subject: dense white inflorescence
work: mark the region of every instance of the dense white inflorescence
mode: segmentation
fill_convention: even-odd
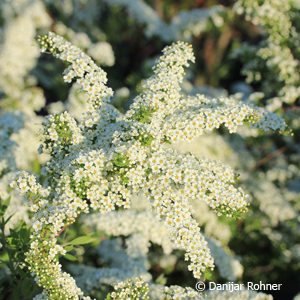
[[[259,81],[263,81],[262,88],[263,96],[267,101],[268,109],[273,111],[279,108],[284,104],[293,104],[300,96],[299,54],[296,52],[300,45],[299,40],[299,36],[298,25],[294,18],[299,10],[296,1],[266,0],[268,1],[254,1],[238,0],[234,6],[234,10],[239,14],[244,14],[247,20],[263,28],[266,37],[260,42],[258,46],[250,46],[246,44],[236,54],[240,55],[246,62],[243,72],[247,77],[248,82]]]
[[[39,157],[36,151],[40,143],[37,133],[41,125],[41,118],[37,117],[35,111],[40,110],[45,102],[44,96],[39,88],[33,87],[36,83],[35,77],[30,74],[31,69],[35,66],[40,53],[38,44],[34,42],[36,31],[40,28],[44,28],[48,27],[50,23],[50,19],[42,2],[38,0],[25,0],[23,1],[14,0],[10,1],[1,1],[0,8],[1,19],[3,23],[0,40],[1,44],[0,49],[0,105],[1,109],[0,120],[1,151],[0,160],[1,169],[0,184],[0,195],[2,200],[10,198],[10,203],[5,213],[5,219],[13,214],[6,226],[5,233],[9,235],[9,230],[16,225],[22,220],[29,224],[28,210],[19,195],[9,189],[9,182],[18,170],[23,169],[31,169],[33,165],[45,161],[45,157]]]
[[[120,282],[114,286],[115,291],[110,294],[111,299],[125,300],[130,299],[136,299],[147,300],[149,299],[148,294],[149,289],[148,284],[144,282],[139,277],[132,279],[121,282]]]
[[[103,232],[109,236],[126,236],[130,238],[126,240],[126,251],[129,256],[147,255],[151,242],[155,244],[161,245],[165,254],[170,254],[172,250],[178,249],[171,242],[169,238],[170,234],[170,230],[163,222],[159,221],[151,211],[147,210],[138,211],[134,210],[127,210],[125,211],[114,211],[104,215],[100,214],[94,214],[91,216],[84,218],[84,224],[98,231]],[[205,236],[212,254],[221,276],[229,280],[235,280],[242,275],[242,268],[239,262],[225,252],[219,243]],[[87,278],[88,271],[86,274],[81,278]],[[131,269],[127,264],[126,270]],[[117,257],[120,255],[115,254],[111,254]],[[114,252],[111,248],[110,253]],[[135,275],[142,276],[140,273]],[[105,271],[100,269],[100,272]]]
[[[109,43],[104,41],[100,41],[93,43],[87,34],[83,32],[76,32],[62,23],[58,22],[55,25],[55,30],[56,34],[60,35],[71,41],[74,45],[87,52],[89,56],[91,56],[99,65],[110,66],[114,65],[115,59],[112,47]]]
[[[4,24],[3,32],[0,50],[0,67],[1,71],[0,78],[0,90],[12,98],[18,98],[22,97],[21,94],[26,85],[26,80],[28,76],[28,72],[35,66],[37,58],[39,57],[39,46],[32,40],[34,40],[37,28],[46,28],[50,25],[50,20],[41,1],[36,0],[32,1],[27,0],[19,3],[21,1],[4,1],[1,5],[1,11],[3,12]],[[16,13],[17,17],[13,18]]]
[[[138,233],[132,236],[127,241],[127,245],[126,249],[123,248],[121,239],[104,240],[99,247],[98,253],[101,260],[103,262],[108,266],[100,268],[83,265],[70,265],[69,269],[75,277],[77,283],[84,291],[89,292],[100,289],[102,285],[113,285],[119,282],[137,277],[143,278],[142,279],[147,282],[153,278],[149,272],[148,274],[148,261],[146,255],[143,254],[144,240]],[[134,252],[131,252],[130,244],[135,247]],[[138,242],[141,237],[141,244]]]
[[[241,277],[243,273],[243,268],[239,261],[231,256],[227,253],[225,251],[219,242],[218,242],[207,237],[206,238],[207,241],[216,265],[218,267],[221,277],[225,278],[230,281],[234,281]]]
[[[18,157],[15,157],[15,154],[20,148],[16,142],[12,140],[12,136],[18,136],[20,130],[23,130],[23,116],[19,112],[15,111],[8,113],[0,114],[0,199],[2,203],[6,200],[9,200],[9,204],[4,214],[4,217],[7,221],[5,225],[4,232],[5,236],[9,236],[11,229],[16,228],[22,221],[29,225],[31,222],[28,213],[28,206],[26,202],[24,204],[24,198],[21,197],[20,193],[15,190],[10,189],[9,184],[16,178],[19,165]],[[25,158],[23,162],[29,162]]]
[[[101,103],[112,96],[112,90],[104,85],[107,83],[106,73],[102,69],[98,67],[90,57],[86,55],[78,48],[70,43],[65,41],[62,37],[56,35],[50,32],[47,40],[41,42],[42,47],[42,51],[48,50],[56,57],[71,64],[65,72],[64,79],[67,82],[71,82],[75,77],[81,86],[81,87],[88,95],[90,103],[94,106],[101,105]]]
[[[236,216],[245,211],[248,203],[247,196],[242,189],[234,187],[235,177],[232,170],[219,162],[200,159],[191,154],[180,154],[166,145],[178,139],[188,140],[190,135],[197,136],[208,130],[224,125],[232,132],[236,131],[236,126],[248,121],[263,129],[284,129],[284,121],[275,115],[249,105],[239,103],[232,99],[206,99],[202,95],[187,99],[179,93],[184,74],[184,69],[194,58],[191,47],[181,41],[165,48],[154,69],[154,75],[144,82],[142,93],[135,98],[129,110],[123,115],[108,103],[113,91],[106,86],[106,73],[77,48],[52,32],[40,39],[42,50],[70,63],[64,77],[68,83],[74,78],[89,95],[86,112],[79,123],[67,112],[49,116],[44,124],[43,144],[40,150],[49,152],[51,157],[42,170],[48,179],[42,187],[31,174],[22,173],[12,186],[18,187],[31,203],[31,208],[34,213],[31,249],[27,254],[26,263],[40,286],[44,288],[43,293],[50,298],[61,299],[61,298],[76,299],[83,294],[71,276],[63,271],[56,254],[64,254],[65,250],[57,244],[57,238],[66,227],[74,222],[80,214],[89,212],[90,208],[106,213],[116,209],[126,209],[130,207],[131,194],[142,192],[151,203],[152,210],[159,220],[164,223],[169,233],[169,239],[172,246],[185,251],[185,259],[189,261],[189,268],[197,279],[208,268],[213,268],[214,264],[207,242],[201,233],[198,224],[192,216],[191,201],[203,201],[219,215]],[[200,115],[195,125],[190,118],[196,118]],[[184,123],[187,118],[189,123]]]
[[[84,225],[91,226],[97,230],[104,231],[107,235],[118,236],[128,236],[134,234],[141,234],[146,241],[137,246],[145,245],[144,248],[139,249],[143,254],[147,254],[150,242],[158,244],[162,246],[164,253],[169,254],[173,249],[173,248],[169,240],[169,229],[161,223],[151,211],[146,210],[144,211],[127,210],[125,211],[114,211],[104,215],[97,213],[84,219]],[[134,252],[135,250],[131,248],[130,252]]]
[[[24,201],[24,200],[16,190],[11,191],[8,190],[9,185],[16,176],[16,172],[10,172],[1,176],[0,183],[0,199],[3,200],[9,199],[9,205],[5,213],[5,218],[12,216],[8,222],[5,227],[5,235],[9,235],[10,230],[20,223],[20,221],[24,221],[25,223],[30,224],[30,220],[28,214],[28,207]]]

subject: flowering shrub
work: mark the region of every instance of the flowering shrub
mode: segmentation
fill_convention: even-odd
[[[83,294],[69,274],[62,272],[57,255],[64,255],[67,251],[57,243],[57,237],[82,213],[88,213],[90,208],[105,213],[115,209],[130,208],[130,196],[134,193],[142,191],[149,200],[156,216],[168,226],[170,242],[180,249],[186,250],[185,259],[190,261],[189,268],[197,279],[208,268],[213,268],[214,264],[207,244],[192,216],[189,200],[197,198],[205,202],[220,215],[235,217],[246,210],[247,197],[241,189],[233,186],[235,179],[232,171],[216,161],[199,160],[191,154],[181,155],[164,146],[179,139],[187,140],[202,134],[204,130],[210,130],[224,124],[232,132],[236,131],[236,127],[246,121],[264,130],[275,129],[284,130],[284,121],[275,115],[245,104],[240,104],[232,99],[210,100],[202,96],[190,97],[184,101],[181,96],[179,85],[183,78],[185,65],[194,60],[190,45],[179,42],[163,50],[163,56],[158,60],[154,69],[154,75],[144,83],[142,93],[135,98],[129,110],[123,116],[108,103],[113,91],[106,86],[107,79],[105,72],[77,48],[51,32],[39,40],[43,51],[47,51],[70,64],[65,72],[64,79],[68,82],[75,78],[89,97],[86,113],[78,124],[67,112],[50,116],[44,126],[42,151],[47,150],[52,157],[43,168],[44,175],[49,178],[45,187],[36,182],[35,177],[23,172],[13,186],[17,186],[32,204],[31,209],[34,213],[32,241],[30,249],[26,255],[26,263],[40,285],[44,288],[43,297],[75,299]]]
[[[271,295],[248,290],[232,291],[207,291],[207,296],[193,289],[197,280],[242,283],[249,281],[274,283],[283,282],[282,294],[295,295],[297,291],[289,277],[295,276],[299,263],[299,168],[298,123],[299,7],[297,1],[235,1],[232,7],[214,2],[186,1],[147,3],[141,0],[127,1],[119,0],[103,1],[85,0],[65,1],[13,0],[0,3],[0,67],[0,181],[0,292],[4,298],[23,299],[210,299],[272,299]],[[36,32],[53,31],[33,41]],[[196,53],[196,60],[191,46],[183,42],[168,43],[179,40],[192,42]],[[64,65],[59,60],[68,64],[63,76],[57,75]],[[219,85],[224,88],[198,86],[205,83]],[[58,59],[45,55],[40,56],[38,47]],[[240,64],[247,82],[239,74]],[[225,89],[238,93],[230,97]],[[186,69],[190,62],[196,62],[193,68]],[[154,57],[163,48],[162,57]],[[292,130],[286,131],[285,120]]]

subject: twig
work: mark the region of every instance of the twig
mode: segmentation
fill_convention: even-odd
[[[163,18],[163,10],[161,0],[154,0],[154,8],[161,19]]]
[[[82,212],[78,213],[78,214],[73,222],[62,227],[60,231],[57,233],[56,237],[57,237],[71,225],[72,225],[77,218],[80,214]]]
[[[72,224],[74,223],[70,223],[70,224],[63,226],[59,232],[57,233],[56,237],[57,237],[66,229]]]
[[[294,105],[295,106],[287,107],[283,108],[284,111],[291,111],[300,110],[300,106]]]
[[[248,172],[252,172],[253,171],[268,161],[284,152],[285,151],[287,150],[288,146],[284,146],[270,153],[266,156],[257,162],[253,167],[248,170]]]

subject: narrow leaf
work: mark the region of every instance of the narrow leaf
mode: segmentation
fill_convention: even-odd
[[[64,259],[65,258],[70,261],[75,261],[78,259],[76,257],[72,255],[67,253],[67,254],[64,255]]]
[[[96,240],[94,237],[90,236],[80,236],[82,237],[78,237],[68,243],[71,245],[78,245],[87,244],[92,242]]]

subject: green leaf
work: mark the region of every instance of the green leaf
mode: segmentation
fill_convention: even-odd
[[[41,168],[41,166],[38,160],[39,159],[35,159],[33,162],[33,172],[37,174],[40,174]]]
[[[73,249],[73,245],[69,245],[65,247],[64,246],[64,250],[67,252],[71,251]]]
[[[12,214],[8,217],[7,217],[3,223],[5,224],[3,225],[6,225],[14,215],[15,214]]]
[[[113,162],[115,166],[120,167],[128,167],[129,165],[129,159],[125,156],[124,156],[119,153],[117,153]]]
[[[2,203],[2,199],[0,199],[0,217],[3,217],[9,205],[10,201],[10,197],[9,197],[4,201]]]
[[[93,237],[89,235],[90,236],[84,236],[78,237],[68,243],[71,245],[78,245],[87,244],[95,241],[97,240]]]
[[[77,261],[77,258],[74,256],[68,253],[64,255],[64,259],[65,258],[70,261]]]
[[[159,275],[159,276],[155,281],[155,283],[159,284],[164,285],[167,283],[167,280],[163,273]]]
[[[121,181],[123,185],[128,184],[129,180],[129,178],[127,176],[121,175]]]
[[[203,274],[204,281],[205,280],[210,280],[211,279],[213,274],[212,273],[210,270],[206,270]]]
[[[148,136],[143,136],[142,141],[141,139],[141,144],[144,146],[150,146],[154,138],[150,135]]]

